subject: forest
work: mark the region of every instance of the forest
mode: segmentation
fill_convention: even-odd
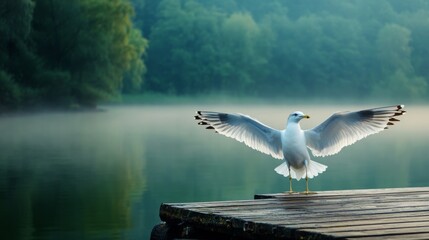
[[[1,0],[0,5],[0,111],[44,106],[65,108],[94,107],[99,103],[122,94],[139,94],[156,93],[178,96],[202,96],[206,94],[224,94],[238,97],[247,96],[258,98],[278,97],[287,98],[322,97],[338,99],[353,98],[428,100],[429,68],[429,1],[421,0],[406,1],[398,0],[323,0],[319,1],[305,0],[296,1],[278,0],[101,0]]]

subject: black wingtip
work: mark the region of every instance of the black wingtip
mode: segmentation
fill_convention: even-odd
[[[212,126],[208,126],[208,127],[205,128],[207,129],[216,129]]]
[[[195,112],[199,115],[201,115],[201,111],[197,111]]]
[[[395,118],[391,118],[388,120],[393,122],[396,121],[400,121],[400,120]]]
[[[405,114],[407,112],[403,110],[400,111],[395,113],[394,112],[394,116],[400,116]]]
[[[193,117],[195,118],[193,119],[198,120],[202,120],[202,118],[198,115],[197,115]]]
[[[210,124],[204,121],[200,121],[202,122],[198,122],[198,125],[208,125]]]

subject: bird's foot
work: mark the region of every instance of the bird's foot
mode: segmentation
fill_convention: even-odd
[[[300,194],[310,195],[315,194],[317,194],[317,192],[310,191],[306,190],[308,191],[300,192]]]
[[[297,192],[290,190],[283,193],[288,194],[292,194],[297,193]]]

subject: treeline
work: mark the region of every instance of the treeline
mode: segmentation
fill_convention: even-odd
[[[238,95],[296,97],[366,97],[389,98],[396,97],[428,99],[429,67],[429,2],[422,0],[407,1],[397,0],[353,0],[347,1],[327,0],[319,1],[305,0],[295,1],[273,0],[262,1],[258,0],[146,0],[142,11],[137,12],[136,20],[144,24],[141,28],[150,41],[146,62],[148,70],[142,90],[176,94],[186,94],[224,93]]]
[[[136,93],[155,92],[178,95],[227,94],[261,97],[272,96],[289,98],[296,97],[366,97],[389,98],[396,97],[429,100],[428,84],[429,80],[429,2],[424,0],[351,0],[347,1],[327,0],[318,1],[306,0],[295,1],[271,0],[69,0],[1,0],[0,5],[0,109],[28,106],[48,105],[68,107],[73,106],[94,106],[100,101],[122,93]]]
[[[134,13],[133,5],[129,1],[119,0],[0,0],[0,110],[19,108],[23,106],[28,107],[48,106],[55,107],[93,107],[99,101],[118,94],[120,89],[130,89],[139,88],[146,70],[142,57],[146,50],[147,42],[142,36],[140,31],[132,26],[132,17]]]

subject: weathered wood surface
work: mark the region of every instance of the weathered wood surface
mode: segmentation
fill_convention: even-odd
[[[429,239],[429,188],[424,188],[409,188],[341,191],[326,191],[308,195],[300,194],[274,194],[256,195],[254,200],[188,203],[162,204],[160,210],[160,218],[175,231],[176,237],[210,238],[239,239],[380,239]]]

